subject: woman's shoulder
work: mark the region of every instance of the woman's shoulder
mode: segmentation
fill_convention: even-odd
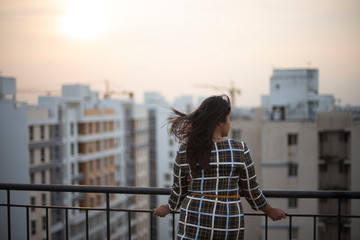
[[[232,147],[232,148],[241,150],[245,150],[247,147],[246,143],[242,141],[231,139],[228,140]]]
[[[180,144],[178,148],[178,152],[181,153],[185,153],[187,148],[187,145],[185,144]]]

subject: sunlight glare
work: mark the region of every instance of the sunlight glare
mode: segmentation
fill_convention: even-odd
[[[65,9],[65,14],[61,20],[61,24],[62,32],[66,35],[73,38],[82,40],[86,40],[91,39],[100,35],[105,31],[107,19],[105,5],[104,1],[94,0],[72,0],[68,1]]]

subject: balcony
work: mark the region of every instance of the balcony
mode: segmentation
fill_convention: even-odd
[[[29,212],[33,209],[44,209],[45,215],[44,220],[45,224],[44,231],[46,231],[46,239],[50,239],[49,220],[49,210],[62,211],[60,222],[63,223],[64,239],[80,239],[69,236],[70,229],[69,222],[69,215],[76,211],[84,221],[83,234],[85,239],[89,239],[89,235],[94,229],[90,226],[92,221],[89,217],[100,212],[104,213],[105,218],[103,231],[105,232],[108,240],[116,238],[113,231],[114,228],[112,220],[115,212],[121,212],[126,216],[120,227],[127,228],[127,238],[132,239],[136,234],[136,229],[134,226],[134,215],[138,213],[148,214],[150,222],[148,228],[150,232],[149,236],[153,236],[152,231],[155,218],[151,209],[126,209],[122,203],[116,207],[110,202],[111,194],[128,195],[132,196],[137,195],[168,195],[170,190],[166,188],[134,187],[109,187],[87,186],[57,185],[12,184],[10,183],[0,183],[0,196],[3,202],[0,202],[0,208],[7,213],[0,216],[1,222],[7,223],[1,227],[3,232],[5,231],[9,240],[12,239],[12,235],[16,230],[21,228],[26,229],[27,239],[31,239],[30,221]],[[334,227],[333,232],[336,232],[332,239],[342,239],[342,232],[349,228],[350,219],[359,219],[360,215],[352,215],[344,214],[340,203],[350,199],[360,199],[360,192],[342,191],[285,191],[263,190],[264,194],[269,198],[288,199],[300,198],[301,199],[313,199],[317,200],[328,199],[335,199],[338,203],[336,214],[293,213],[289,213],[286,221],[286,228],[288,232],[288,239],[294,239],[293,235],[294,225],[294,219],[302,218],[312,222],[312,229],[306,229],[312,231],[313,239],[318,239],[318,231],[323,228],[324,222],[331,222]],[[42,205],[18,204],[13,203],[12,195],[18,191],[23,192],[35,191],[38,192],[60,192],[84,194],[85,193],[102,193],[105,197],[105,206],[97,207],[56,206]],[[26,226],[13,226],[12,220],[14,209],[22,209],[26,218]],[[268,239],[269,224],[268,217],[261,213],[245,213],[245,217],[247,216],[263,218],[264,221],[263,232],[264,239]],[[170,216],[172,219],[172,235],[174,240],[176,235],[175,220],[175,215],[179,213],[174,213]],[[59,228],[59,226],[52,225],[51,228]],[[95,226],[99,227],[96,223]]]

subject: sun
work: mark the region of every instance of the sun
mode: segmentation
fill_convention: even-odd
[[[107,15],[106,14],[106,7],[104,1],[96,0],[72,0],[66,2],[64,14],[60,21],[61,21],[61,31],[66,35],[73,38],[81,40],[87,40],[92,39],[104,33],[106,26]]]

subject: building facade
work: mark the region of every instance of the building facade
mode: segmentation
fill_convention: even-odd
[[[16,80],[12,77],[6,77],[0,76],[0,160],[0,182],[7,183],[29,183],[29,169],[27,115],[27,105],[16,101]],[[26,228],[16,228],[17,225],[26,226],[26,219],[24,211],[19,208],[11,208],[11,217],[12,239],[26,239]],[[12,204],[29,204],[30,202],[29,193],[22,191],[13,191],[10,196]],[[7,239],[8,234],[7,229],[7,219],[3,217],[0,220],[0,239]],[[0,191],[0,199],[2,203],[7,203],[7,196],[5,191]],[[7,212],[6,208],[0,208],[0,216],[7,216]]]

